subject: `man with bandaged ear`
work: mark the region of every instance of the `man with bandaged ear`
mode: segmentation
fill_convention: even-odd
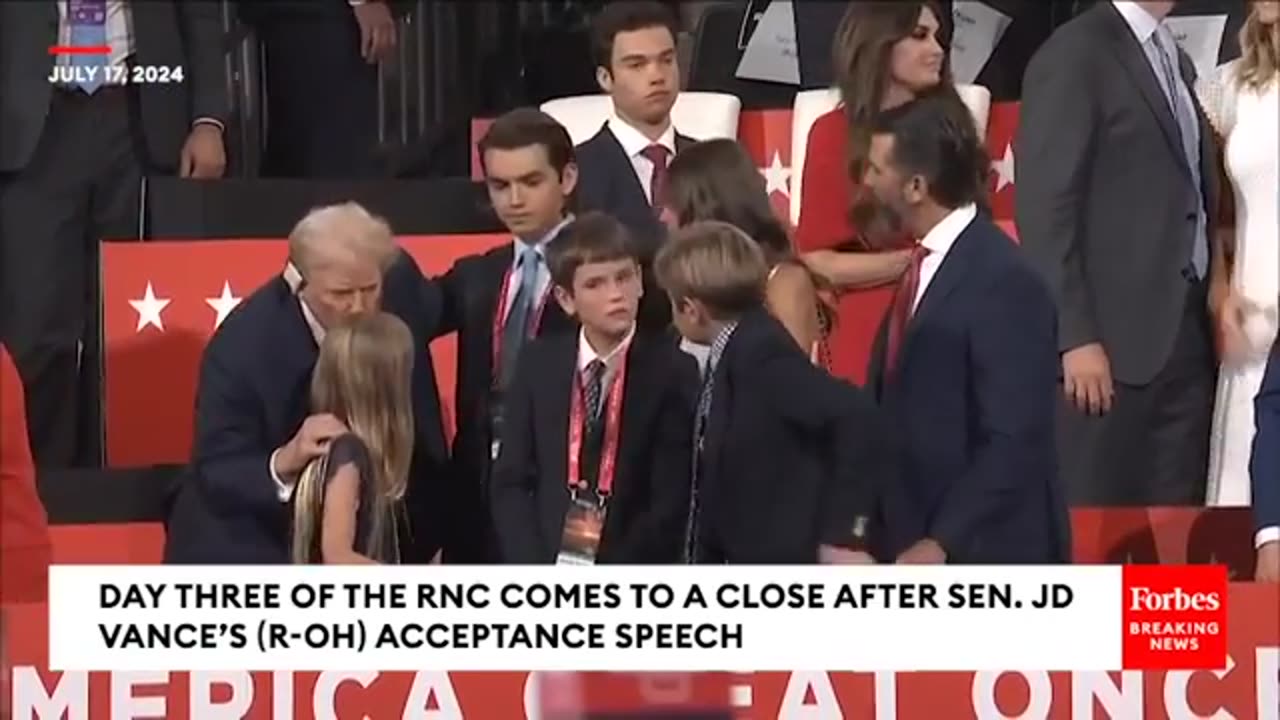
[[[329,441],[348,430],[332,415],[311,413],[308,402],[311,376],[326,329],[354,315],[385,310],[406,321],[421,352],[415,355],[412,384],[415,425],[415,442],[407,494],[408,522],[401,545],[404,562],[425,562],[435,556],[442,541],[440,533],[446,452],[434,373],[427,345],[439,321],[441,302],[436,285],[425,281],[415,262],[398,247],[387,224],[352,202],[313,210],[297,224],[289,238],[289,261],[282,273],[258,289],[228,316],[206,346],[198,380],[192,460],[169,519],[165,561],[173,563],[267,564],[288,562],[288,507],[298,475],[309,462],[327,453]]]

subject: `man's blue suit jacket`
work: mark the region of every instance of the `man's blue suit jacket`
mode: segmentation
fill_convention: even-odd
[[[267,465],[272,452],[291,438],[309,414],[309,384],[319,350],[294,293],[284,279],[278,276],[259,288],[228,316],[205,347],[198,380],[192,462],[180,486],[167,523],[166,562],[175,563],[267,564],[288,562],[289,506],[281,501]],[[420,349],[411,380],[417,433],[407,501],[412,543],[401,550],[406,562],[426,561],[440,545],[445,505],[441,498],[446,482],[446,453],[435,376],[427,346],[439,321],[441,298],[435,285],[425,280],[415,262],[403,251],[384,277],[383,308],[407,322]]]
[[[1280,344],[1272,352],[1268,360],[1263,381],[1255,402],[1255,430],[1250,467],[1252,503],[1256,530],[1280,526]]]
[[[1070,562],[1070,532],[1065,499],[1059,484],[1055,437],[1058,360],[1054,304],[1041,281],[1008,236],[980,213],[954,242],[925,291],[908,326],[895,370],[889,373],[884,366],[885,326],[881,331],[868,375],[889,427],[886,434],[898,444],[898,478],[890,487],[882,488],[873,540],[877,556],[889,561],[923,537],[938,541],[948,554],[948,562],[963,564],[1030,564]]]

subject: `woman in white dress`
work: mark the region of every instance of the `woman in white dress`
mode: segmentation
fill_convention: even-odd
[[[1216,267],[1211,301],[1223,350],[1211,442],[1207,500],[1208,505],[1249,505],[1250,497],[1248,466],[1254,430],[1253,401],[1261,382],[1267,353],[1277,334],[1277,300],[1280,293],[1280,179],[1277,168],[1280,155],[1280,96],[1280,0],[1255,0],[1241,34],[1242,57],[1222,66],[1198,84],[1197,92],[1223,147],[1224,164],[1234,200],[1234,224],[1220,228],[1233,252]]]

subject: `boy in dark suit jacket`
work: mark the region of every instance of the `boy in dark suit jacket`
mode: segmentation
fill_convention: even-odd
[[[654,271],[669,296],[676,327],[686,339],[711,347],[696,412],[693,499],[686,553],[694,563],[756,563],[871,562],[866,543],[873,493],[889,470],[881,453],[874,407],[857,388],[835,379],[815,366],[762,303],[768,270],[760,247],[740,230],[724,222],[700,222],[679,230],[658,254]]]
[[[536,335],[563,333],[572,336],[573,323],[550,298],[552,285],[545,249],[570,221],[569,206],[577,178],[573,146],[566,130],[551,117],[533,108],[521,108],[502,115],[490,126],[478,146],[492,205],[512,235],[512,241],[482,254],[461,258],[439,281],[445,304],[439,334],[458,332],[455,401],[456,434],[453,441],[449,539],[443,559],[448,563],[484,563],[497,561],[489,503],[490,464],[496,456],[505,395],[523,350]]]
[[[509,396],[508,417],[493,480],[493,513],[504,561],[511,563],[678,563],[688,505],[692,428],[692,393],[698,374],[693,360],[678,349],[669,337],[635,329],[642,287],[641,267],[629,234],[616,219],[592,212],[577,220],[549,247],[548,258],[558,305],[581,322],[581,332],[542,338],[530,345],[522,359]]]

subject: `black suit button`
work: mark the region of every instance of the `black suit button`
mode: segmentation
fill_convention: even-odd
[[[1186,215],[1186,220],[1190,222],[1195,222],[1197,219],[1197,213],[1191,212]]]

